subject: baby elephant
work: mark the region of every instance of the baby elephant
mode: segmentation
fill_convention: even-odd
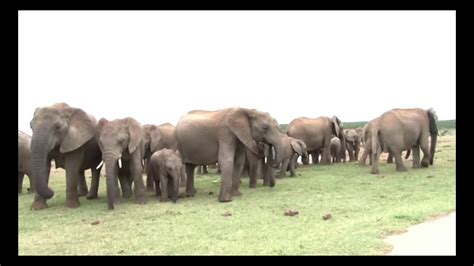
[[[157,151],[153,153],[149,161],[150,172],[149,173],[151,179],[155,181],[155,185],[156,195],[161,197],[161,201],[165,201],[168,199],[168,195],[171,195],[172,200],[175,204],[178,198],[179,188],[179,184],[180,180],[184,177],[184,169],[182,166],[181,154],[177,150],[176,152],[170,149],[165,148]]]

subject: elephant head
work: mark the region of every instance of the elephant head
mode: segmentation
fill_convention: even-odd
[[[183,178],[184,170],[181,158],[179,151],[174,151],[170,149],[164,149],[160,150],[156,153],[162,154],[163,158],[160,167],[162,167],[164,172],[168,178],[172,180],[172,186],[170,185],[166,188],[162,188],[162,200],[166,200],[166,198],[163,198],[163,195],[165,195],[164,190],[168,189],[168,195],[171,194],[172,202],[176,203],[178,197],[180,180],[184,179]]]
[[[292,139],[291,142],[291,146],[293,150],[296,154],[300,155],[304,158],[306,158],[308,157],[307,148],[306,144],[301,140],[297,139]]]
[[[277,167],[282,160],[283,150],[283,146],[280,134],[280,130],[276,120],[267,113],[252,109],[239,108],[235,109],[231,109],[227,115],[227,124],[232,133],[248,148],[255,154],[259,154],[257,143],[262,142],[269,145],[272,152],[269,158],[269,162],[272,167]]]
[[[32,162],[32,166],[33,176],[36,182],[36,189],[38,194],[45,199],[50,199],[55,193],[48,187],[49,173],[49,153],[58,148],[60,153],[65,153],[73,151],[79,148],[94,137],[96,123],[94,118],[78,108],[71,107],[65,103],[58,103],[51,106],[36,108],[30,124],[33,134],[31,142]]]
[[[132,154],[138,153],[139,159],[143,159],[145,147],[143,132],[140,124],[134,118],[127,117],[127,118],[110,121],[104,118],[100,119],[97,128],[97,138],[102,154],[102,158],[106,168],[106,179],[108,203],[110,209],[114,209],[115,185],[115,180],[117,176],[117,166],[121,168],[122,166],[122,157],[129,159],[133,158]]]
[[[340,138],[342,138],[343,132],[343,124],[340,119],[336,116],[334,116],[331,118],[332,126],[332,134]]]

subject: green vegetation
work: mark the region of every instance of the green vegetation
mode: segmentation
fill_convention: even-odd
[[[19,196],[19,255],[37,254],[224,254],[383,254],[391,248],[382,240],[388,234],[401,232],[411,225],[453,211],[455,206],[455,136],[444,136],[439,138],[438,150],[434,166],[426,169],[411,169],[411,162],[406,162],[408,172],[396,172],[393,164],[380,163],[380,174],[371,176],[369,166],[361,167],[349,162],[327,166],[305,166],[297,169],[297,177],[278,179],[275,188],[261,187],[249,190],[247,178],[242,179],[242,196],[229,203],[218,203],[217,198],[219,191],[218,175],[208,175],[196,178],[197,195],[193,198],[180,198],[176,204],[170,202],[162,203],[150,194],[148,205],[136,205],[132,199],[125,200],[112,211],[107,210],[105,191],[105,179],[101,178],[99,199],[91,201],[81,197],[81,206],[76,209],[65,209],[65,179],[63,170],[53,170],[50,183],[56,194],[48,203],[50,208],[40,211],[29,211],[33,196],[25,193]],[[283,215],[287,210],[298,211],[296,216]],[[25,177],[25,188],[29,186]]]

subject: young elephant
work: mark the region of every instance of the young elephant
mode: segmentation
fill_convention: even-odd
[[[23,180],[25,173],[28,177],[30,182],[30,187],[28,193],[36,193],[34,178],[33,180],[31,165],[31,136],[23,132],[18,130],[18,193],[21,194],[22,190]]]
[[[331,140],[331,145],[330,149],[331,153],[332,162],[338,163],[341,162],[342,156],[340,155],[346,155],[341,152],[342,150],[341,140],[338,137],[334,136]]]
[[[158,151],[154,152],[149,161],[150,170],[148,174],[150,179],[155,180],[155,185],[156,195],[159,196],[161,195],[161,201],[165,201],[168,199],[168,195],[171,195],[172,200],[175,204],[178,197],[180,180],[184,174],[184,168],[182,167],[182,163],[181,156],[178,151],[174,151],[170,149],[165,148]]]
[[[283,145],[283,159],[278,177],[282,177],[286,176],[286,171],[289,170],[290,172],[290,176],[293,177],[295,176],[295,167],[297,163],[296,158],[301,155],[304,158],[308,157],[307,150],[307,146],[302,140],[290,137],[285,134],[281,134]]]

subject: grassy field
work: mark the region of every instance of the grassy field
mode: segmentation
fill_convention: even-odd
[[[384,254],[391,248],[382,241],[385,235],[404,231],[410,225],[453,211],[455,207],[455,137],[451,131],[439,138],[434,167],[426,169],[411,169],[411,162],[407,160],[408,172],[396,172],[393,164],[380,163],[380,175],[371,175],[369,166],[360,167],[351,162],[326,166],[310,166],[299,168],[295,178],[278,179],[275,188],[261,187],[249,190],[247,178],[242,179],[242,196],[229,203],[219,203],[216,198],[219,190],[218,175],[208,175],[196,178],[197,197],[180,199],[177,204],[160,202],[149,193],[149,204],[137,206],[132,199],[124,201],[113,211],[107,210],[105,191],[105,179],[101,179],[99,199],[91,201],[81,198],[81,206],[76,209],[65,209],[65,179],[63,170],[52,170],[51,186],[56,194],[48,203],[50,208],[40,211],[29,211],[33,196],[24,193],[19,196],[19,255],[42,254],[137,254],[266,254],[271,255],[294,254],[314,254],[318,255],[355,254],[369,255]],[[297,211],[299,215],[291,216],[283,215],[288,210]],[[25,188],[29,185],[26,177]]]

